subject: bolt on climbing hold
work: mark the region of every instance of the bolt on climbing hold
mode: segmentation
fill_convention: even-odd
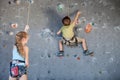
[[[57,6],[57,10],[59,11],[63,11],[64,7],[64,4],[62,3],[58,3]]]

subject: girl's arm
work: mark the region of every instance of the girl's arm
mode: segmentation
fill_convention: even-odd
[[[24,31],[27,32],[28,32],[29,28],[29,25],[26,25]]]
[[[29,67],[29,57],[28,52],[29,54],[29,49],[26,45],[25,50],[25,61],[26,67]]]
[[[73,26],[75,26],[81,13],[82,12],[78,11],[72,23],[75,25]]]

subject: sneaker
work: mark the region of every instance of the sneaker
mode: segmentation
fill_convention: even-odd
[[[63,57],[64,55],[64,51],[59,51],[59,52],[57,56],[59,57]]]
[[[88,50],[86,50],[83,52],[85,56],[93,54],[93,52]]]

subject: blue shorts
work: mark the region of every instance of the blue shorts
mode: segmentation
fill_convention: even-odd
[[[23,75],[26,75],[27,73],[27,67],[23,65],[17,65],[18,67],[19,73],[17,77],[20,77]],[[14,77],[10,74],[11,77],[16,78],[16,77]],[[11,64],[14,65],[16,64]]]

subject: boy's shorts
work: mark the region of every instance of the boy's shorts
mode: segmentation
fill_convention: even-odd
[[[69,40],[69,39],[68,40],[64,38],[62,38],[62,43],[66,45],[70,45],[71,44],[71,45],[74,45],[76,43],[78,44],[82,42],[82,38],[79,38],[79,37],[75,37],[72,39]],[[70,44],[69,44],[70,41]],[[66,40],[67,40],[67,41]],[[69,41],[69,42],[68,42]]]

